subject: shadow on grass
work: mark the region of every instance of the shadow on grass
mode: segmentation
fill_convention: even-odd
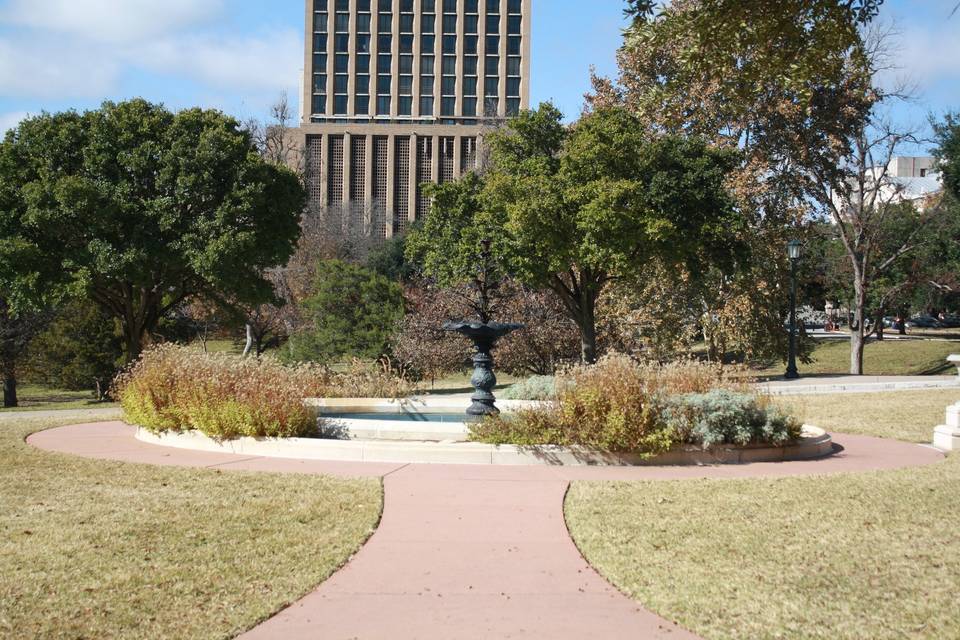
[[[427,388],[420,391],[421,395],[438,396],[444,396],[468,394],[472,394],[474,390],[472,386],[466,386],[462,387],[458,387],[434,389]],[[501,392],[513,385],[507,384],[501,384],[494,387],[494,392]]]

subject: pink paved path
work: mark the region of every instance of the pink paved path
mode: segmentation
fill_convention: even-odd
[[[930,448],[860,436],[835,435],[845,451],[820,461],[706,467],[599,468],[595,467],[518,467],[342,463],[249,457],[172,449],[136,441],[133,428],[115,422],[65,427],[36,433],[27,440],[39,448],[89,457],[141,463],[226,469],[384,477],[385,496],[384,517],[375,534],[347,566],[305,597],[241,638],[293,640],[507,638],[572,638],[694,639],[698,636],[660,618],[614,589],[586,564],[568,535],[563,517],[563,499],[570,480],[643,480],[711,477],[720,478],[817,474],[884,469],[935,463],[943,456]]]

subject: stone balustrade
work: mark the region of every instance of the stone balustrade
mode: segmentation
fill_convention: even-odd
[[[934,432],[934,446],[944,451],[960,451],[960,401],[946,409],[946,420],[945,424],[937,427]],[[958,367],[958,377],[960,377],[960,355],[950,355],[947,360]]]

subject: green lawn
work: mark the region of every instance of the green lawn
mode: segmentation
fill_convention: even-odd
[[[960,352],[960,341],[934,340],[885,340],[881,342],[871,341],[864,348],[864,374],[871,375],[947,375],[956,372],[956,368],[945,361],[948,356]],[[820,374],[849,374],[850,345],[846,340],[820,341],[814,353],[812,364],[798,364],[801,374],[811,375]],[[784,371],[782,362],[753,373],[760,376],[782,376]]]
[[[932,441],[934,427],[944,423],[946,407],[960,401],[960,389],[938,389],[884,393],[839,394],[818,396],[785,396],[775,398],[775,402],[805,422],[828,430],[846,433],[870,435],[913,442],[928,443]]]
[[[922,468],[851,475],[763,480],[712,480],[623,483],[578,483],[572,486],[566,501],[566,518],[573,537],[585,557],[612,583],[653,610],[710,640],[757,639],[940,639],[960,637],[957,597],[960,587],[960,517],[956,504],[960,481],[960,456],[953,456],[944,463]],[[954,391],[812,397],[804,399],[810,421],[829,428],[928,441],[947,404],[960,399]]]
[[[95,408],[105,408],[119,406],[113,403],[96,401],[92,392],[88,391],[66,391],[35,385],[25,385],[18,388],[19,407],[8,409],[0,408],[0,412],[72,409]]]
[[[313,589],[346,561],[373,531],[381,514],[382,492],[379,480],[346,480],[304,475],[278,475],[164,468],[90,460],[36,451],[23,442],[28,434],[52,423],[0,423],[0,638],[232,638]]]
[[[471,393],[473,388],[470,382],[472,371],[451,374],[436,380],[423,380],[417,384],[418,390],[423,393],[440,395],[462,393]],[[496,372],[498,383],[496,389],[501,390],[525,379],[527,376],[515,376],[501,372]]]

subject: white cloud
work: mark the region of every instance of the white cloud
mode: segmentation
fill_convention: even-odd
[[[96,49],[73,42],[61,41],[55,43],[45,39],[17,37],[9,40],[0,39],[0,96],[31,97],[100,97],[112,88],[121,68],[117,59],[99,55]]]
[[[15,112],[11,113],[4,113],[0,114],[0,140],[4,136],[7,131],[14,128],[24,119],[29,115],[27,112]]]
[[[269,32],[259,36],[232,38],[219,38],[204,36],[192,36],[161,40],[140,48],[143,53],[139,63],[149,69],[166,73],[186,75],[214,88],[237,90],[280,90],[298,83],[299,70],[303,65],[303,51],[298,32],[286,29]]]
[[[901,55],[896,58],[904,73],[915,80],[924,84],[940,80],[960,78],[960,41],[956,36],[956,24],[952,24],[952,29],[945,25],[923,27],[913,26],[904,31],[902,38],[903,47]],[[960,22],[960,14],[954,18]]]
[[[222,0],[12,0],[7,8],[0,12],[0,21],[45,30],[68,34],[95,42],[130,43],[157,36],[211,19],[221,12],[224,4]]]

